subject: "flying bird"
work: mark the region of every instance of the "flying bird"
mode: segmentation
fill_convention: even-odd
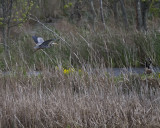
[[[35,52],[40,49],[43,49],[48,48],[52,46],[58,44],[52,41],[55,41],[57,39],[52,39],[44,41],[44,39],[42,37],[32,36],[33,39],[36,44],[35,48],[34,46]]]

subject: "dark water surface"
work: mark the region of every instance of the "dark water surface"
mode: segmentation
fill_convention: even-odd
[[[96,71],[103,72],[107,73],[112,76],[118,76],[122,74],[144,74],[145,73],[145,69],[143,68],[108,68],[104,69],[99,69],[101,70],[97,69],[91,71],[87,71],[90,73],[94,73]],[[154,73],[159,73],[160,71],[160,67],[154,67],[153,69]]]
[[[107,68],[106,71],[110,74],[117,76],[123,73],[126,74],[134,73],[139,74],[144,74],[145,73],[145,69],[143,68]],[[159,73],[160,71],[160,67],[154,67],[153,70],[155,73]]]
[[[90,73],[94,73],[98,71],[98,72],[102,72],[101,71],[109,74],[110,75],[114,76],[118,76],[122,74],[132,74],[132,73],[136,74],[134,73],[139,74],[144,74],[145,70],[144,68],[108,68],[104,69],[91,69],[90,71],[86,71],[90,74]],[[25,74],[28,76],[37,76],[42,73],[43,75],[43,72],[41,71],[30,71]],[[15,74],[9,71],[4,71],[6,72],[1,72],[0,74],[5,75],[13,75]],[[153,69],[155,73],[160,73],[160,67],[154,67]]]

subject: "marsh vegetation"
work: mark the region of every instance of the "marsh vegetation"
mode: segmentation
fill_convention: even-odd
[[[142,127],[160,127],[160,92],[160,77],[159,72],[148,74],[143,73],[139,74],[131,72],[123,73],[116,75],[106,71],[107,68],[122,68],[139,67],[144,68],[146,58],[151,58],[154,67],[159,67],[160,63],[160,44],[159,11],[156,10],[159,3],[150,3],[148,0],[140,2],[146,2],[150,10],[147,10],[147,19],[142,16],[144,23],[140,26],[141,20],[136,19],[136,13],[134,10],[132,1],[114,0],[116,1],[97,1],[85,1],[73,0],[67,1],[48,0],[37,1],[30,1],[21,0],[15,3],[11,0],[17,7],[25,5],[26,9],[18,13],[15,12],[20,10],[13,8],[14,16],[18,15],[17,20],[0,18],[1,41],[3,45],[0,45],[0,69],[2,73],[0,73],[0,126],[3,128],[33,128],[80,128],[119,127],[123,128]],[[31,35],[36,35],[44,38],[45,40],[55,38],[57,41],[58,45],[47,49],[40,50],[34,53],[34,42]],[[3,36],[5,29],[9,31],[7,41]],[[26,14],[21,23],[18,17],[22,17],[19,13]],[[41,7],[49,8],[47,11]],[[54,6],[55,11],[49,6]],[[10,24],[4,23],[11,20]],[[8,25],[16,25],[13,28]],[[24,1],[29,3],[27,4],[23,3]]]

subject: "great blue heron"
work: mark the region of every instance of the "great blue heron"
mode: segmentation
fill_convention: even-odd
[[[51,41],[55,41],[57,39],[52,39],[44,41],[44,39],[42,37],[32,36],[33,39],[36,44],[36,46],[34,48],[36,52],[37,50],[51,47],[53,45],[58,44],[56,43]],[[52,43],[51,44],[51,42],[52,42]]]

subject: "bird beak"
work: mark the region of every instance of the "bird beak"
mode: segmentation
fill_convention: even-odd
[[[52,43],[52,45],[59,45],[56,43]]]

